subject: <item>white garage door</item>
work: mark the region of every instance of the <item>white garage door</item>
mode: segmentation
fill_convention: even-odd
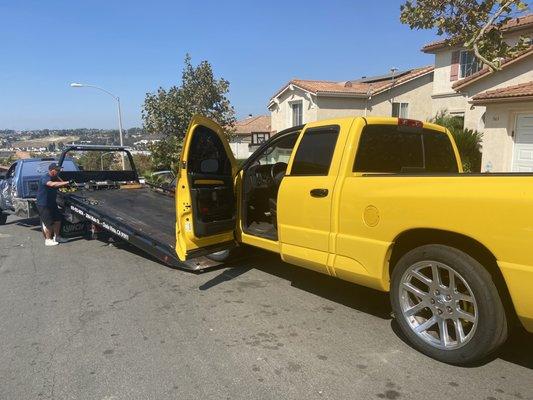
[[[533,172],[533,114],[519,114],[517,117],[515,129],[515,139],[513,163],[513,172]]]

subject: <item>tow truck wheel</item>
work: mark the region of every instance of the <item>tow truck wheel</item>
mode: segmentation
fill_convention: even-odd
[[[5,214],[2,212],[0,212],[0,225],[5,225],[7,220],[7,214]]]
[[[454,248],[442,245],[425,245],[410,251],[401,258],[393,269],[391,280],[391,303],[395,317],[401,329],[413,347],[425,354],[440,361],[452,364],[470,364],[480,361],[488,356],[504,342],[508,333],[507,322],[503,304],[490,274],[479,262],[465,253]]]

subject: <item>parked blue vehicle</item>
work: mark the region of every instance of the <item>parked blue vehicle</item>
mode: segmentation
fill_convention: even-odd
[[[35,203],[35,199],[37,192],[40,177],[44,174],[48,172],[48,166],[53,162],[58,162],[53,158],[29,158],[15,161],[10,167],[4,176],[0,175],[0,225],[6,224],[8,214],[15,214],[24,218],[31,218],[38,215]],[[70,159],[63,161],[63,169],[66,171],[79,171],[78,166]]]

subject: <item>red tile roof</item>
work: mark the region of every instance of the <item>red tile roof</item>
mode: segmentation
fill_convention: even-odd
[[[355,97],[366,97],[370,95],[374,95],[391,88],[393,86],[397,86],[429,73],[433,71],[434,66],[427,66],[416,68],[406,71],[403,75],[399,75],[394,81],[390,78],[377,79],[371,82],[367,82],[362,80],[346,81],[339,82],[335,81],[311,80],[293,79],[276,92],[272,99],[278,96],[288,86],[292,84],[300,88],[317,95],[343,95]]]
[[[511,32],[529,28],[533,29],[533,13],[520,17],[514,18],[510,20],[500,28],[500,31],[505,32]],[[421,50],[424,52],[430,53],[436,50],[447,47],[448,43],[448,39],[441,39],[427,44],[423,46]]]
[[[483,92],[476,95],[472,97],[473,103],[479,103],[490,102],[500,100],[504,101],[507,100],[520,100],[525,98],[529,98],[533,99],[533,81],[524,83],[500,88]]]
[[[440,49],[446,47],[448,42],[448,39],[441,39],[425,44],[421,49],[422,52],[430,53],[434,50]]]
[[[486,66],[477,72],[463,79],[457,81],[452,85],[452,89],[459,90],[476,81],[480,79],[498,72],[499,71],[493,71]],[[530,46],[528,49],[520,53],[514,57],[506,60],[501,64],[501,69],[506,68],[511,65],[517,62],[527,58],[533,55],[533,46]]]
[[[271,117],[266,115],[261,115],[257,116],[251,116],[244,119],[236,122],[234,126],[235,132],[238,135],[249,135],[253,132],[271,132]]]

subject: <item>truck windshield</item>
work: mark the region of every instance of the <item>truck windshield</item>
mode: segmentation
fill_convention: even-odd
[[[33,176],[42,175],[48,171],[48,166],[53,162],[58,162],[54,160],[47,160],[45,161],[39,161],[23,162],[22,166],[22,170],[21,172],[22,176]],[[77,171],[78,169],[72,160],[65,160],[63,163],[63,170],[68,171]]]
[[[458,166],[454,151],[448,136],[441,132],[428,129],[424,129],[419,132],[404,131],[396,125],[366,125],[362,132],[353,169],[354,172],[383,173],[458,173]]]

